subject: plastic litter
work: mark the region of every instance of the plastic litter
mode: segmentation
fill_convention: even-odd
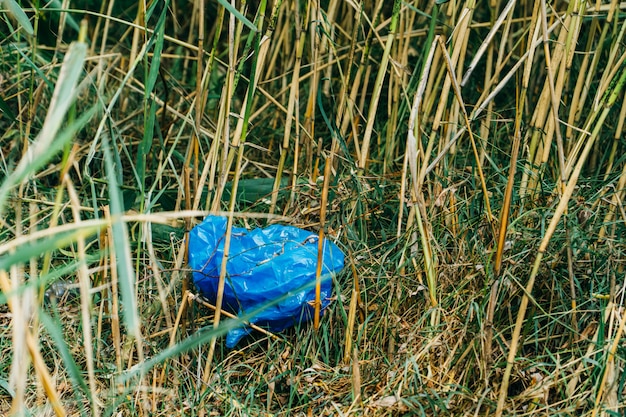
[[[252,312],[266,305],[271,304],[253,317],[250,322],[274,332],[279,332],[298,323],[313,320],[314,308],[311,302],[315,300],[315,279],[318,251],[318,234],[291,226],[273,225],[250,230],[233,226],[223,300],[223,309],[239,315]],[[226,217],[208,216],[203,222],[192,229],[189,238],[189,264],[193,271],[193,281],[200,292],[210,301],[215,303],[224,249],[227,221]],[[325,239],[323,247],[323,261],[321,291],[322,312],[329,305],[332,289],[332,275],[340,272],[344,265],[344,254],[335,244]],[[246,335],[252,331],[248,326],[229,331],[226,338],[226,346],[232,348]]]

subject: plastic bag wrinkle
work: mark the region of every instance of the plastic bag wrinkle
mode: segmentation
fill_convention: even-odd
[[[296,324],[313,319],[314,309],[311,302],[315,299],[315,276],[317,264],[318,236],[311,232],[291,226],[272,225],[265,228],[259,228],[249,231],[243,228],[233,227],[232,231],[223,302],[223,309],[239,315],[255,311],[269,303],[273,303],[252,318],[250,322],[277,333]],[[227,221],[225,217],[209,216],[189,233],[189,263],[193,271],[193,281],[200,292],[210,301],[214,303],[217,297],[217,290],[224,249]],[[329,305],[332,289],[332,276],[340,272],[344,265],[344,255],[335,244],[325,239],[323,246],[323,258],[321,293],[322,311]],[[229,331],[225,342],[228,347],[234,347],[240,339],[250,332],[250,328],[242,327]]]

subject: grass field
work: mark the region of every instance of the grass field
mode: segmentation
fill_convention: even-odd
[[[623,136],[626,113],[626,4],[618,2],[419,1],[259,0],[248,1],[50,2],[3,0],[0,7],[0,415],[33,416],[435,416],[622,416],[626,412],[625,273],[626,247],[626,145]],[[318,325],[304,324],[277,334],[256,331],[231,350],[224,345],[224,334],[250,317],[235,318],[199,296],[187,260],[188,232],[208,214],[226,215],[231,226],[253,228],[276,224],[293,225],[327,237],[346,254],[345,269],[333,278],[333,296]]]

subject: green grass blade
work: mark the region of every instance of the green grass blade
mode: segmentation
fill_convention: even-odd
[[[45,166],[56,154],[62,150],[91,119],[96,113],[100,105],[96,105],[81,115],[76,121],[61,132],[49,145],[47,149],[40,145],[36,142],[29,150],[35,150],[27,154],[19,163],[15,170],[4,180],[0,186],[0,214],[2,214],[4,205],[11,189],[33,173]],[[35,153],[36,157],[31,156]]]
[[[19,53],[22,58],[27,66],[34,71],[38,79],[42,80],[50,89],[54,89],[55,87],[54,83],[50,80],[42,70],[31,60],[29,56],[26,55],[22,49],[16,45],[12,44],[11,45],[15,50],[15,51]],[[47,61],[46,64],[50,64]]]
[[[81,237],[86,238],[95,234],[101,229],[101,225],[88,225],[75,230],[54,234],[46,238],[29,243],[19,245],[18,249],[4,254],[0,253],[0,270],[8,271],[10,267],[14,265],[27,263],[31,258],[35,258],[43,253],[57,249],[66,247],[74,243]]]
[[[102,146],[104,155],[106,174],[108,182],[110,204],[111,214],[114,219],[112,225],[113,239],[115,243],[114,248],[118,270],[120,291],[122,297],[123,313],[123,317],[129,333],[137,338],[140,336],[140,321],[137,309],[137,302],[135,294],[135,276],[132,266],[132,259],[127,229],[126,225],[119,217],[124,211],[122,193],[117,180],[117,169],[114,163],[108,137],[105,135],[102,140]]]
[[[0,388],[1,388],[7,393],[8,393],[11,398],[12,398],[15,396],[15,392],[11,387],[9,383],[6,379],[2,378],[0,378]]]
[[[74,17],[71,13],[66,13],[63,11],[67,8],[64,8],[62,2],[59,0],[52,0],[49,4],[48,8],[57,9],[60,13],[64,13],[64,17],[68,25],[72,28],[78,32],[80,31],[80,26]]]
[[[17,184],[31,173],[45,164],[54,154],[50,151],[61,149],[63,145],[59,146],[59,140],[55,141],[59,129],[70,106],[74,101],[77,93],[76,87],[83,70],[83,63],[87,53],[87,45],[83,42],[76,42],[71,44],[63,62],[49,108],[42,128],[34,143],[29,147],[28,152],[18,165],[13,174],[6,178],[0,187],[0,215],[10,188]],[[70,126],[69,130],[75,133],[78,129],[78,122]],[[64,136],[64,140],[68,141],[72,136]],[[85,122],[89,119],[80,118]]]
[[[259,30],[252,22],[243,15],[226,0],[218,0],[219,3],[230,13],[234,15],[236,19],[240,21],[252,31],[257,33]]]
[[[42,324],[55,342],[55,346],[63,361],[74,387],[77,387],[79,392],[89,399],[90,403],[93,403],[93,397],[87,384],[83,377],[81,372],[73,358],[66,342],[59,324],[43,311],[39,311],[39,318]],[[80,396],[76,399],[79,400]]]
[[[147,157],[150,152],[154,138],[154,132],[157,104],[151,97],[154,91],[154,88],[159,77],[159,71],[161,63],[161,55],[163,47],[165,24],[165,18],[167,14],[167,7],[164,7],[159,17],[154,34],[148,43],[148,47],[154,45],[154,49],[152,59],[147,66],[148,56],[143,57],[146,63],[146,81],[144,93],[144,131],[143,138],[138,149],[137,158],[137,173],[140,182],[139,186],[142,191],[145,187],[145,181]]]
[[[0,4],[4,4],[8,11],[18,22],[27,33],[29,35],[34,35],[34,30],[32,26],[28,17],[19,5],[15,0],[0,0]]]

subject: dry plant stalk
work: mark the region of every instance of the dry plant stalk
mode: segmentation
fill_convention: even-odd
[[[15,316],[20,318],[21,323],[14,321],[14,341],[16,346],[25,346],[25,349],[15,350],[14,353],[20,356],[14,365],[29,366],[25,361],[27,352],[32,361],[38,378],[44,390],[57,417],[65,417],[67,414],[62,404],[54,382],[43,359],[37,342],[26,322],[28,317],[23,307],[25,307],[23,300],[18,299],[15,303],[12,296],[6,300],[10,310]],[[11,414],[23,414],[24,392],[25,380],[19,380],[16,385],[18,386],[17,394],[14,398]],[[8,274],[4,271],[0,269],[0,289],[5,294],[12,294],[16,286],[11,284],[15,279],[10,279]],[[27,376],[21,370],[17,370],[16,377],[21,378]],[[13,268],[11,272],[14,278],[17,272],[17,268]],[[15,334],[20,338],[24,340],[15,339]]]
[[[418,155],[417,146],[418,140],[416,136],[419,132],[418,123],[419,125],[418,113],[422,100],[427,81],[431,62],[438,43],[438,37],[436,37],[430,47],[430,51],[424,67],[425,69],[420,81],[413,103],[409,120],[407,146],[406,152],[408,155],[410,172],[413,186],[412,190],[414,201],[418,206],[422,202],[420,186],[424,178],[418,175]],[[412,206],[412,210],[417,224],[422,245],[422,250],[424,257],[425,269],[429,290],[430,302],[433,307],[438,304],[436,290],[436,258],[433,253],[431,247],[430,238],[427,227],[423,221],[421,212],[419,207]]]
[[[84,236],[79,236],[77,240],[77,257],[80,263],[77,272],[79,283],[81,307],[81,324],[86,363],[90,390],[93,396],[98,391],[96,387],[95,368],[93,352],[94,352],[92,338],[91,313],[92,306],[90,301],[91,297],[90,291],[91,287],[91,280],[86,261],[86,245]],[[80,227],[81,223],[80,199],[69,177],[65,176],[64,181],[70,200],[75,223]],[[100,401],[94,397],[92,412],[96,417],[100,415]]]
[[[357,271],[352,256],[350,249],[348,252],[348,257],[350,261],[350,266],[352,273],[352,278],[353,282],[351,294],[345,335],[344,352],[344,363],[348,364],[351,359],[351,353],[356,347],[353,341],[354,327],[356,322],[357,308],[362,305]],[[360,319],[362,322],[364,318],[361,311]]]
[[[320,227],[318,237],[318,246],[317,261],[315,279],[314,321],[314,328],[319,330],[319,320],[321,309],[321,282],[323,266],[323,258],[325,233],[324,233],[328,200],[328,191],[330,183],[330,178],[332,174],[332,165],[333,159],[332,155],[325,160],[324,178],[321,198],[320,213]]]
[[[374,91],[370,102],[368,115],[366,121],[366,125],[362,140],[361,151],[358,167],[365,171],[374,123],[380,97],[383,85],[383,81],[386,76],[391,50],[395,39],[400,11],[401,0],[394,0],[391,22],[389,29],[390,33],[387,38],[384,51],[381,62],[379,67],[374,86]]]

